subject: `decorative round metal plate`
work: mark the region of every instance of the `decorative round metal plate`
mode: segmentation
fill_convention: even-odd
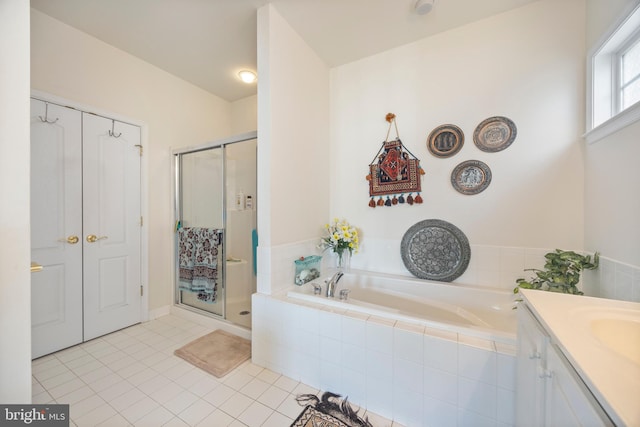
[[[401,255],[406,268],[417,278],[449,282],[461,276],[468,266],[470,258],[470,248],[468,240],[462,231],[452,224],[442,220],[434,219],[427,219],[415,224],[404,234],[401,244]]]
[[[482,121],[476,128],[473,136],[474,142],[479,149],[486,152],[496,152],[504,150],[512,144],[517,135],[517,130],[514,122],[505,117],[495,116]]]
[[[436,157],[444,158],[453,156],[461,149],[464,143],[464,132],[458,127],[451,124],[447,124],[436,127],[429,135],[427,141],[428,150]]]
[[[468,160],[457,165],[454,169],[451,175],[451,182],[454,188],[459,192],[466,195],[472,195],[477,194],[483,191],[487,188],[491,181],[492,176],[491,171],[485,163],[477,160]]]

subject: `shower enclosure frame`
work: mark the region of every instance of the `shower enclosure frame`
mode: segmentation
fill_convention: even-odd
[[[227,318],[226,302],[227,296],[226,280],[227,272],[226,260],[227,218],[227,190],[226,163],[225,146],[257,139],[257,132],[253,131],[217,140],[198,146],[179,148],[172,150],[174,174],[174,224],[177,225],[178,221],[182,219],[182,193],[181,189],[182,175],[181,159],[183,155],[215,149],[222,148],[222,166],[221,170],[223,178],[222,190],[222,214],[223,234],[222,249],[219,257],[221,268],[220,280],[223,293],[222,314],[207,311],[181,302],[180,290],[178,286],[179,280],[178,251],[178,236],[174,229],[174,251],[173,302],[177,307],[222,321],[232,323]]]

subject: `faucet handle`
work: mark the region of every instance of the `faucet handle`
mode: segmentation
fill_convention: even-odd
[[[340,300],[346,300],[348,299],[348,295],[350,291],[350,289],[341,289],[339,293],[339,296]]]
[[[318,284],[314,283],[311,283],[311,284],[313,287],[313,291],[314,295],[320,295],[322,292],[322,286]]]

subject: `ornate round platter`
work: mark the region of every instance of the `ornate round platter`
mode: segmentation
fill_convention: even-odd
[[[482,121],[476,128],[473,136],[474,142],[479,149],[486,152],[496,152],[504,150],[512,144],[517,135],[517,130],[514,122],[505,117],[495,116]]]
[[[485,163],[477,160],[468,160],[457,165],[452,172],[451,177],[451,182],[454,188],[459,192],[466,195],[472,195],[477,194],[485,190],[490,184],[492,176],[491,171]]]
[[[404,235],[401,244],[401,255],[405,266],[413,275],[419,278],[447,282],[451,281],[462,275],[468,266],[470,258],[470,247],[467,238],[462,231],[452,224],[442,220],[434,219],[428,219],[417,223],[408,229]]]
[[[464,143],[464,135],[462,130],[456,126],[451,124],[447,124],[436,127],[429,135],[427,141],[428,150],[436,157],[444,158],[453,156],[461,149]]]

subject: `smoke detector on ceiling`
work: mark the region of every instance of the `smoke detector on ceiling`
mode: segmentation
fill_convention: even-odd
[[[414,7],[415,13],[419,15],[426,15],[432,10],[435,0],[417,0]]]

